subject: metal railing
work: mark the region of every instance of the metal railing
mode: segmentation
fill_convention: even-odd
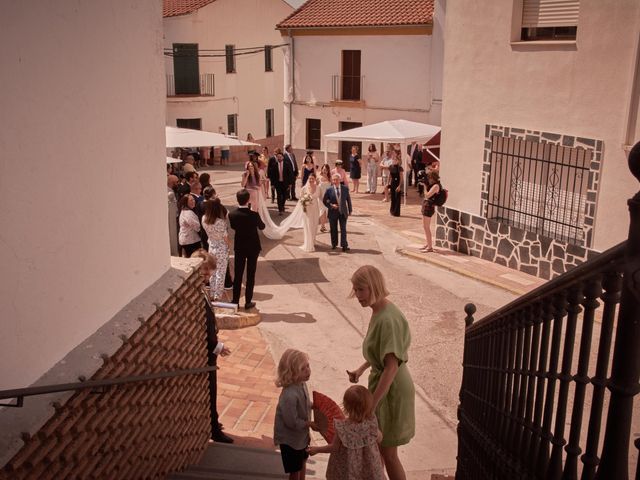
[[[176,80],[175,75],[166,74],[166,91],[167,97],[194,96],[215,96],[215,83],[214,74],[201,74],[196,78],[183,78],[178,80],[178,88],[176,91]]]
[[[55,384],[0,391],[0,400],[12,399],[16,399],[16,403],[2,403],[0,406],[7,407],[22,407],[24,403],[24,397],[42,395],[70,391],[76,391],[90,389],[103,392],[110,387],[124,384],[137,383],[188,375],[197,375],[211,372],[220,368],[216,366],[201,367],[203,368],[178,370],[141,375],[99,380],[85,380],[80,376],[80,382],[60,384]]]
[[[529,293],[473,324],[474,304],[464,307],[467,314],[459,409],[457,479],[628,479],[633,400],[639,390],[640,358],[640,192],[628,202],[631,220],[628,240]],[[631,151],[629,162],[633,174],[640,180],[640,142]],[[606,419],[606,429],[601,440],[601,431]]]
[[[364,76],[350,76],[332,75],[332,101],[360,101],[364,99],[363,93],[364,81]]]

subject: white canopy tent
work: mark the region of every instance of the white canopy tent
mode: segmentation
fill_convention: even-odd
[[[222,134],[205,131],[180,128],[170,126],[166,126],[166,148],[189,147],[205,147],[228,146],[258,146],[259,144],[239,140]]]
[[[327,141],[346,141],[380,143],[399,143],[401,146],[401,154],[405,160],[403,163],[406,171],[407,163],[406,159],[407,145],[412,142],[423,144],[430,140],[441,131],[441,127],[427,124],[400,119],[387,121],[324,135],[324,160],[327,164]],[[404,180],[404,195],[406,204],[407,186],[407,176],[405,173]],[[437,158],[432,152],[428,152],[433,156]]]

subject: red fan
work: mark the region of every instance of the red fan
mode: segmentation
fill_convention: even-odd
[[[332,443],[335,434],[334,419],[343,419],[345,418],[344,414],[340,408],[332,399],[325,395],[315,391],[312,391],[313,403],[314,420],[319,429],[319,431],[328,443]]]

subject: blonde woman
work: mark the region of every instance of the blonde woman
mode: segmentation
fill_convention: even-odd
[[[349,379],[352,383],[357,383],[359,378],[367,369],[371,368],[367,385],[373,396],[374,408],[382,435],[381,451],[389,480],[406,480],[406,476],[398,455],[398,447],[409,443],[415,433],[415,409],[414,405],[415,391],[412,379],[407,366],[408,354],[411,338],[408,322],[399,308],[387,299],[388,293],[382,273],[374,266],[366,265],[357,269],[352,276],[352,296],[356,297],[362,307],[372,308],[372,314],[366,336],[363,342],[364,363],[354,371],[347,371]]]

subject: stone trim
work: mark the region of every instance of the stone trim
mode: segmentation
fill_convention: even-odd
[[[568,244],[511,226],[444,206],[437,208],[436,239],[436,246],[449,249],[477,257],[545,279],[551,279],[592,258],[600,252],[580,246]]]
[[[583,246],[590,249],[593,244],[593,231],[595,224],[595,218],[603,151],[603,141],[601,140],[547,132],[487,124],[485,128],[485,136],[482,175],[482,185],[480,205],[480,212],[486,218],[488,214],[488,203],[489,179],[491,168],[491,157],[492,137],[497,136],[541,143],[547,143],[570,148],[580,147],[591,152],[590,171],[587,185],[584,224],[584,241]]]

